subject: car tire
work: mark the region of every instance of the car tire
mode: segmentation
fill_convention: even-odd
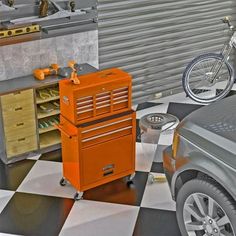
[[[178,224],[181,232],[181,236],[196,236],[221,235],[219,232],[226,233],[225,235],[236,236],[236,206],[235,202],[225,191],[221,186],[214,181],[210,179],[193,179],[184,184],[179,191],[177,196],[176,205],[176,212]],[[223,220],[217,221],[222,218],[226,219],[228,223],[221,226]],[[194,227],[197,223],[202,229],[198,228],[196,231]],[[193,215],[194,212],[197,212],[196,219]],[[218,230],[218,233],[218,234],[214,232]]]

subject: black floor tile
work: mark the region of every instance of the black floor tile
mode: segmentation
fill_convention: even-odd
[[[35,163],[37,161],[31,160],[24,160],[19,162],[18,162],[7,165],[6,165],[0,161],[0,189],[9,190],[15,191],[21,183],[31,169]]]
[[[144,102],[146,103],[142,103],[138,105],[136,111],[142,110],[145,109],[159,105],[163,104],[161,103],[156,103],[148,102]]]
[[[227,95],[226,97],[229,97],[233,95],[236,95],[236,91],[235,90],[231,90]],[[218,93],[222,92],[222,89],[217,89],[216,92],[216,94],[220,94]]]
[[[136,142],[141,142],[141,136],[140,132],[139,123],[140,120],[138,119],[136,119]]]
[[[38,159],[48,161],[62,162],[62,158],[61,149],[60,149],[50,152],[42,154],[40,158]]]
[[[154,235],[161,236],[181,236],[177,223],[175,212],[162,210],[143,208],[141,208],[139,212],[138,218],[135,227],[134,231],[133,236],[156,236]]]
[[[153,162],[151,169],[150,173],[151,172],[158,173],[164,173],[163,164],[164,163]]]
[[[3,233],[15,234],[19,235],[50,236],[58,235],[74,203],[74,201],[70,199],[65,199],[61,198],[38,195],[22,193],[16,192],[0,215],[0,232]]]
[[[186,116],[192,112],[202,107],[204,105],[190,104],[174,103],[169,103],[169,104],[168,108],[167,113],[171,114],[179,118],[179,120],[181,120]]]
[[[195,94],[199,94],[210,91],[211,90],[205,89],[192,89],[192,92]],[[189,97],[187,94],[186,97]]]
[[[226,97],[227,97],[231,96],[236,95],[236,91],[235,90],[231,90],[227,95]]]
[[[132,184],[128,187],[124,179],[120,179],[104,185],[85,191],[83,198],[83,199],[90,200],[100,201],[113,203],[139,206],[141,203],[144,191],[148,176],[148,173],[144,172],[136,172],[136,174],[133,180],[133,184]]]

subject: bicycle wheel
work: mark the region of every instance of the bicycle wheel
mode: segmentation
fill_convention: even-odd
[[[227,61],[223,61],[223,56],[218,54],[210,53],[208,54],[200,55],[193,60],[187,67],[184,72],[182,80],[184,89],[186,93],[189,97],[195,101],[205,104],[207,104],[223,98],[229,93],[234,83],[234,71],[231,65]],[[216,70],[220,68],[219,72],[216,74],[213,68]],[[212,79],[215,74],[217,75],[214,80]],[[223,64],[220,66],[221,62]]]

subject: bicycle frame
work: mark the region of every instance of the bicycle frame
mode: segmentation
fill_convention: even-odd
[[[213,75],[212,74],[212,79],[210,79],[210,82],[213,83],[215,81],[218,74],[222,67],[224,61],[228,61],[229,57],[230,54],[233,48],[236,48],[236,32],[234,32],[227,44],[226,43],[221,52],[222,57],[223,55],[221,62],[217,62],[212,68],[211,71]],[[232,30],[231,27],[230,30]]]

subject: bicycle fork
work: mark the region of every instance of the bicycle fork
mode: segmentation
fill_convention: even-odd
[[[222,57],[223,56],[220,62],[217,61],[213,66],[210,71],[211,76],[213,74],[212,78],[210,79],[210,83],[214,83],[214,81],[215,81],[218,74],[221,69],[224,62],[224,61],[228,61],[228,58],[232,50],[233,47],[232,38],[229,43],[230,44],[225,45],[221,53]]]

